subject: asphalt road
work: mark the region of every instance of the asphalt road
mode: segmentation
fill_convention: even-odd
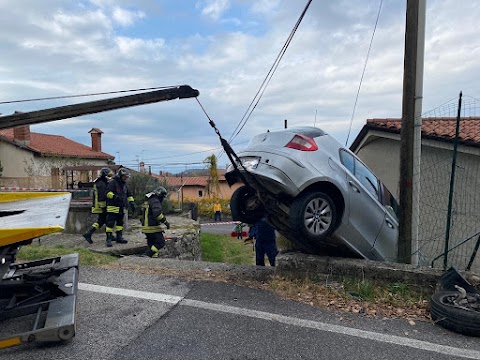
[[[201,224],[201,231],[206,233],[217,234],[230,234],[236,225],[232,222],[219,222],[217,223],[207,223]]]
[[[31,344],[0,350],[1,360],[86,359],[106,360],[141,359],[318,359],[340,360],[351,359],[360,360],[387,359],[391,360],[420,359],[444,360],[451,359],[480,359],[480,343],[477,338],[470,338],[447,331],[429,322],[418,322],[411,325],[406,319],[374,319],[356,314],[340,314],[281,299],[269,292],[241,287],[228,284],[201,281],[193,282],[123,270],[108,270],[91,267],[82,267],[80,273],[77,316],[77,334],[69,343],[48,345]]]

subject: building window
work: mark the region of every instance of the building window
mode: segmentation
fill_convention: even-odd
[[[198,191],[198,196],[199,198],[203,197],[203,191],[201,190]]]

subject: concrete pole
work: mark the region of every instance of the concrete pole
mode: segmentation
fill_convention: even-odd
[[[424,40],[419,41],[419,22],[423,22],[423,28],[425,21],[420,21],[420,7],[425,12],[425,0],[407,0],[405,42],[404,76],[403,85],[402,118],[400,160],[400,204],[401,208],[400,221],[398,251],[398,261],[411,264],[412,244],[413,235],[417,230],[413,228],[414,218],[414,202],[418,202],[418,196],[414,201],[413,192],[414,177],[413,176],[414,170],[419,173],[419,164],[415,165],[414,161],[420,160],[415,152],[415,120],[417,112],[421,115],[421,104],[423,80],[417,81],[418,77],[418,69],[421,69],[421,78],[423,75],[423,57],[418,60],[418,53],[419,45],[422,49],[421,54],[423,55]],[[419,119],[417,129],[421,135],[421,119]],[[422,36],[424,39],[424,31],[422,31]],[[417,87],[420,85],[420,93]],[[417,137],[421,142],[421,136]],[[422,65],[418,66],[420,60]],[[421,2],[424,6],[419,6]],[[418,226],[418,216],[416,221]],[[423,20],[425,16],[423,13]]]
[[[419,0],[417,35],[417,52],[416,71],[415,94],[415,100],[414,141],[413,172],[413,189],[412,220],[412,264],[416,266],[420,266],[419,241],[420,215],[420,192],[421,170],[421,137],[422,115],[423,87],[424,57],[425,40],[426,6],[426,0]]]

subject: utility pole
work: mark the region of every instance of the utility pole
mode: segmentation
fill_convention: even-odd
[[[418,265],[418,248],[419,200],[420,168],[421,140],[421,120],[423,89],[423,63],[425,22],[426,0],[407,0],[405,42],[402,114],[400,161],[400,205],[401,209],[398,248],[398,261],[405,263],[412,263],[411,253],[415,254],[413,264]]]

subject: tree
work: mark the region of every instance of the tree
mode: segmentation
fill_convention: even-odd
[[[128,181],[128,187],[134,198],[135,204],[139,210],[145,198],[145,194],[155,189],[160,186],[162,186],[169,190],[165,181],[160,181],[152,176],[145,174],[134,172]],[[173,207],[170,203],[170,199],[166,198],[163,203],[163,209],[164,213],[169,213]]]
[[[217,160],[216,155],[212,154],[204,160],[204,163],[206,163],[209,171],[208,170],[207,193],[209,197],[217,197],[220,191],[219,184],[219,179],[217,167]]]

